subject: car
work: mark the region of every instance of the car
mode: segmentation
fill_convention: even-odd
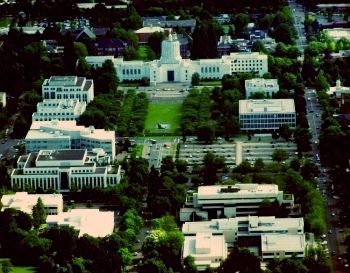
[[[332,256],[335,256],[336,254],[336,252],[334,251],[332,251]]]
[[[333,233],[331,229],[330,231],[329,229],[328,234],[332,234]]]
[[[321,237],[321,238],[325,239],[323,238],[326,238],[326,234],[322,234]]]
[[[332,214],[331,212],[331,216],[335,216],[335,215],[334,211]]]

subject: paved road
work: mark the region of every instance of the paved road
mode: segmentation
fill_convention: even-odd
[[[304,7],[301,5],[296,3],[295,0],[289,0],[288,2],[291,10],[294,21],[294,26],[297,32],[297,37],[296,44],[300,51],[303,52],[307,45],[307,41],[305,33],[304,23],[305,19]]]
[[[319,157],[318,140],[320,133],[322,111],[319,104],[315,90],[309,89],[305,89],[305,98],[307,103],[306,107],[307,111],[307,116],[312,136],[312,145],[313,159],[315,164],[319,166],[320,174],[319,178],[317,179],[318,185],[317,185],[325,200],[327,217],[328,233],[326,236],[327,243],[328,243],[327,247],[332,258],[332,265],[331,272],[337,273],[346,272],[338,259],[344,252],[344,246],[340,245],[344,238],[344,233],[342,233],[342,229],[339,225],[339,217],[337,213],[340,209],[337,203],[338,199],[333,198],[332,189],[330,179],[328,172],[329,168],[321,165]]]

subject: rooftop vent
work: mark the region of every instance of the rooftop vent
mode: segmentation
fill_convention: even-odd
[[[240,188],[238,187],[232,186],[234,187],[230,186],[226,187],[228,188],[224,187],[226,188],[221,188],[220,191],[222,193],[234,193],[240,191]]]

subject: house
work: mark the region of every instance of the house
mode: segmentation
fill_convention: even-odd
[[[62,36],[66,36],[69,33],[74,40],[80,42],[84,41],[85,40],[92,40],[96,39],[96,35],[94,33],[89,27],[85,26],[84,27],[74,28],[68,27],[70,28],[65,28],[61,29],[61,34]]]
[[[169,20],[164,16],[161,16],[157,17],[144,17],[143,20],[143,27],[149,27],[156,26],[164,28],[170,28],[177,32],[181,29],[182,30],[189,34],[193,33],[194,30],[196,25],[196,20],[194,19],[178,20],[180,19],[173,20]]]
[[[97,162],[99,154],[97,152],[95,156],[89,155],[86,149],[60,149],[55,150],[41,150],[38,152],[20,156],[17,162],[17,168],[13,169],[11,173],[11,187],[23,190],[27,187],[30,187],[34,190],[40,188],[44,190],[52,189],[61,192],[69,192],[73,187],[79,191],[86,187],[93,188],[98,187],[102,188],[115,185],[119,183],[121,178],[121,168],[119,165],[115,170],[111,165],[103,166],[98,166]]]
[[[185,206],[180,209],[180,221],[184,222],[192,220],[196,217],[199,217],[204,220],[220,218],[227,218],[239,216],[255,215],[263,201],[269,200],[271,203],[276,202],[282,206],[284,206],[288,209],[291,209],[294,205],[294,200],[293,195],[285,194],[281,191],[279,191],[277,185],[269,184],[237,184],[233,186],[216,185],[212,186],[202,186],[198,187],[198,191],[193,193],[189,193],[186,199]]]
[[[149,26],[144,27],[135,31],[135,33],[138,37],[140,45],[141,44],[147,44],[148,42],[148,40],[151,35],[152,34],[156,32],[164,32],[166,31],[165,28],[164,28],[157,26]]]
[[[232,39],[230,35],[222,35],[224,36],[220,36],[217,47],[218,55],[220,57],[224,55],[229,55],[232,51],[233,40]]]
[[[115,38],[102,38],[95,41],[91,42],[93,50],[94,51],[96,55],[111,55],[117,57],[122,57],[125,49],[129,46],[127,42],[122,41],[121,39]]]
[[[292,99],[262,99],[260,100],[239,100],[239,118],[240,126],[241,130],[249,131],[276,130],[280,128],[283,124],[287,124],[291,128],[296,128],[296,114],[294,100]]]

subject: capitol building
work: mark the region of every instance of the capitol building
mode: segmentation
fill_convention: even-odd
[[[160,83],[178,82],[190,84],[193,73],[198,73],[201,79],[221,79],[224,75],[229,74],[249,72],[254,72],[261,76],[268,72],[268,60],[267,55],[257,52],[241,53],[243,52],[232,53],[217,59],[201,59],[197,60],[183,59],[180,54],[180,44],[177,38],[176,34],[169,34],[168,38],[162,41],[161,50],[161,56],[159,60],[147,61],[133,60],[135,61],[124,61],[123,58],[114,58],[114,56],[87,56],[86,60],[88,64],[94,67],[101,67],[106,60],[111,60],[114,64],[118,77],[121,82],[126,81],[135,81],[140,80],[145,77],[149,78],[151,86]]]

